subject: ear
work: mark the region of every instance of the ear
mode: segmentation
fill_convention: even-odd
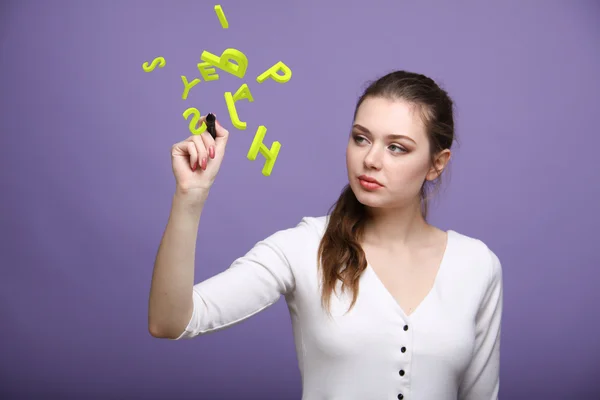
[[[427,180],[431,181],[438,178],[447,165],[451,157],[451,152],[448,148],[435,155],[434,162],[429,171],[426,177]]]

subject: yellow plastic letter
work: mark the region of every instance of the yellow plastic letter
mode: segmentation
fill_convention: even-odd
[[[274,80],[279,83],[284,83],[290,80],[292,75],[291,69],[284,64],[284,63],[280,61],[267,70],[263,73],[257,77],[257,82],[262,83],[270,77]],[[283,76],[276,73],[281,70],[284,74]]]
[[[238,90],[236,92],[233,97],[234,101],[236,102],[240,100],[245,99],[249,100],[249,102],[253,102],[254,100],[249,88],[247,84],[242,84]]]
[[[221,56],[219,57],[207,51],[203,51],[201,55],[201,60],[213,65],[239,78],[243,78],[245,74],[248,64],[248,58],[240,51],[229,47],[228,49],[224,50]],[[232,60],[236,62],[236,64],[232,63]]]
[[[267,148],[263,141],[266,134],[266,127],[262,125],[258,127],[258,128],[247,156],[248,160],[254,161],[256,158],[259,152],[267,159],[261,173],[265,176],[269,176],[271,173],[281,147],[280,143],[276,141],[272,143],[271,149]]]
[[[227,29],[228,27],[228,22],[220,5],[215,5],[215,7],[214,8],[218,18],[222,27],[222,28]]]
[[[182,95],[183,100],[187,99],[189,92],[190,89],[199,83],[200,83],[200,79],[197,78],[193,80],[194,81],[188,83],[186,76],[181,76],[184,86],[184,91]]]
[[[183,117],[187,120],[190,114],[194,114],[189,124],[189,128],[190,132],[194,135],[198,135],[203,133],[207,129],[205,121],[202,125],[196,128],[197,125],[200,118],[200,113],[198,109],[192,107],[187,109],[183,113]]]
[[[154,59],[150,65],[149,67],[148,62],[144,62],[142,65],[143,70],[146,72],[151,72],[155,69],[158,64],[159,68],[164,68],[162,67],[166,66],[166,61],[164,57],[158,57]]]
[[[237,129],[241,130],[245,130],[247,126],[246,122],[240,121],[235,104],[238,100],[246,99],[250,102],[254,101],[253,97],[247,84],[243,84],[236,92],[235,95],[232,96],[231,92],[225,92],[224,95],[225,100],[230,116],[232,123]]]
[[[234,127],[240,130],[245,130],[247,126],[246,122],[240,121],[235,104],[234,105],[235,101],[232,96],[231,92],[224,92],[224,96],[227,108],[229,112],[232,123]]]
[[[209,81],[218,80],[219,76],[216,72],[214,67],[210,63],[206,62],[202,62],[197,64],[198,69],[205,81]]]

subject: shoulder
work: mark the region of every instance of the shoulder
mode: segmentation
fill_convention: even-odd
[[[307,265],[311,265],[316,262],[316,256],[320,242],[323,236],[327,217],[318,217],[307,216],[300,218],[295,225],[288,226],[275,231],[271,234],[261,240],[249,252],[262,260],[274,260],[278,264],[282,263],[293,271],[295,280],[301,279],[306,276],[299,273],[299,271],[304,270]]]
[[[303,247],[308,242],[319,242],[324,234],[328,222],[329,216],[303,216],[296,225],[276,231],[262,241],[265,242],[278,245],[280,247]]]
[[[449,240],[452,240],[452,253],[450,258],[453,264],[468,276],[475,279],[479,278],[482,284],[486,286],[492,285],[502,281],[502,265],[498,256],[487,243],[480,239],[452,230],[448,231],[449,236]]]
[[[297,226],[305,226],[315,234],[319,236],[323,236],[326,228],[329,221],[329,215],[322,216],[313,216],[303,217]]]

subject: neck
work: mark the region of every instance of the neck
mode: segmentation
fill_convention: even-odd
[[[431,228],[422,215],[419,202],[408,207],[391,209],[377,208],[368,208],[368,221],[365,225],[364,234],[365,241],[376,243],[381,246],[394,248],[395,247],[408,245],[420,240]]]

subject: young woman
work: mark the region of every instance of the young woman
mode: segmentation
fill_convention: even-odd
[[[443,231],[426,222],[428,187],[438,181],[449,160],[454,136],[453,103],[446,92],[425,75],[396,70],[371,83],[357,103],[347,146],[346,163],[349,182],[327,216],[303,218],[297,226],[276,232],[261,241],[221,273],[194,285],[195,242],[202,210],[223,158],[229,132],[218,123],[216,140],[207,134],[193,136],[172,146],[172,167],[177,182],[171,212],[156,258],[149,300],[149,331],[154,337],[171,339],[190,338],[227,328],[269,307],[283,295],[289,307],[303,385],[303,400],[343,399],[488,400],[498,398],[500,334],[502,309],[502,271],[499,259],[484,242],[452,230]]]

